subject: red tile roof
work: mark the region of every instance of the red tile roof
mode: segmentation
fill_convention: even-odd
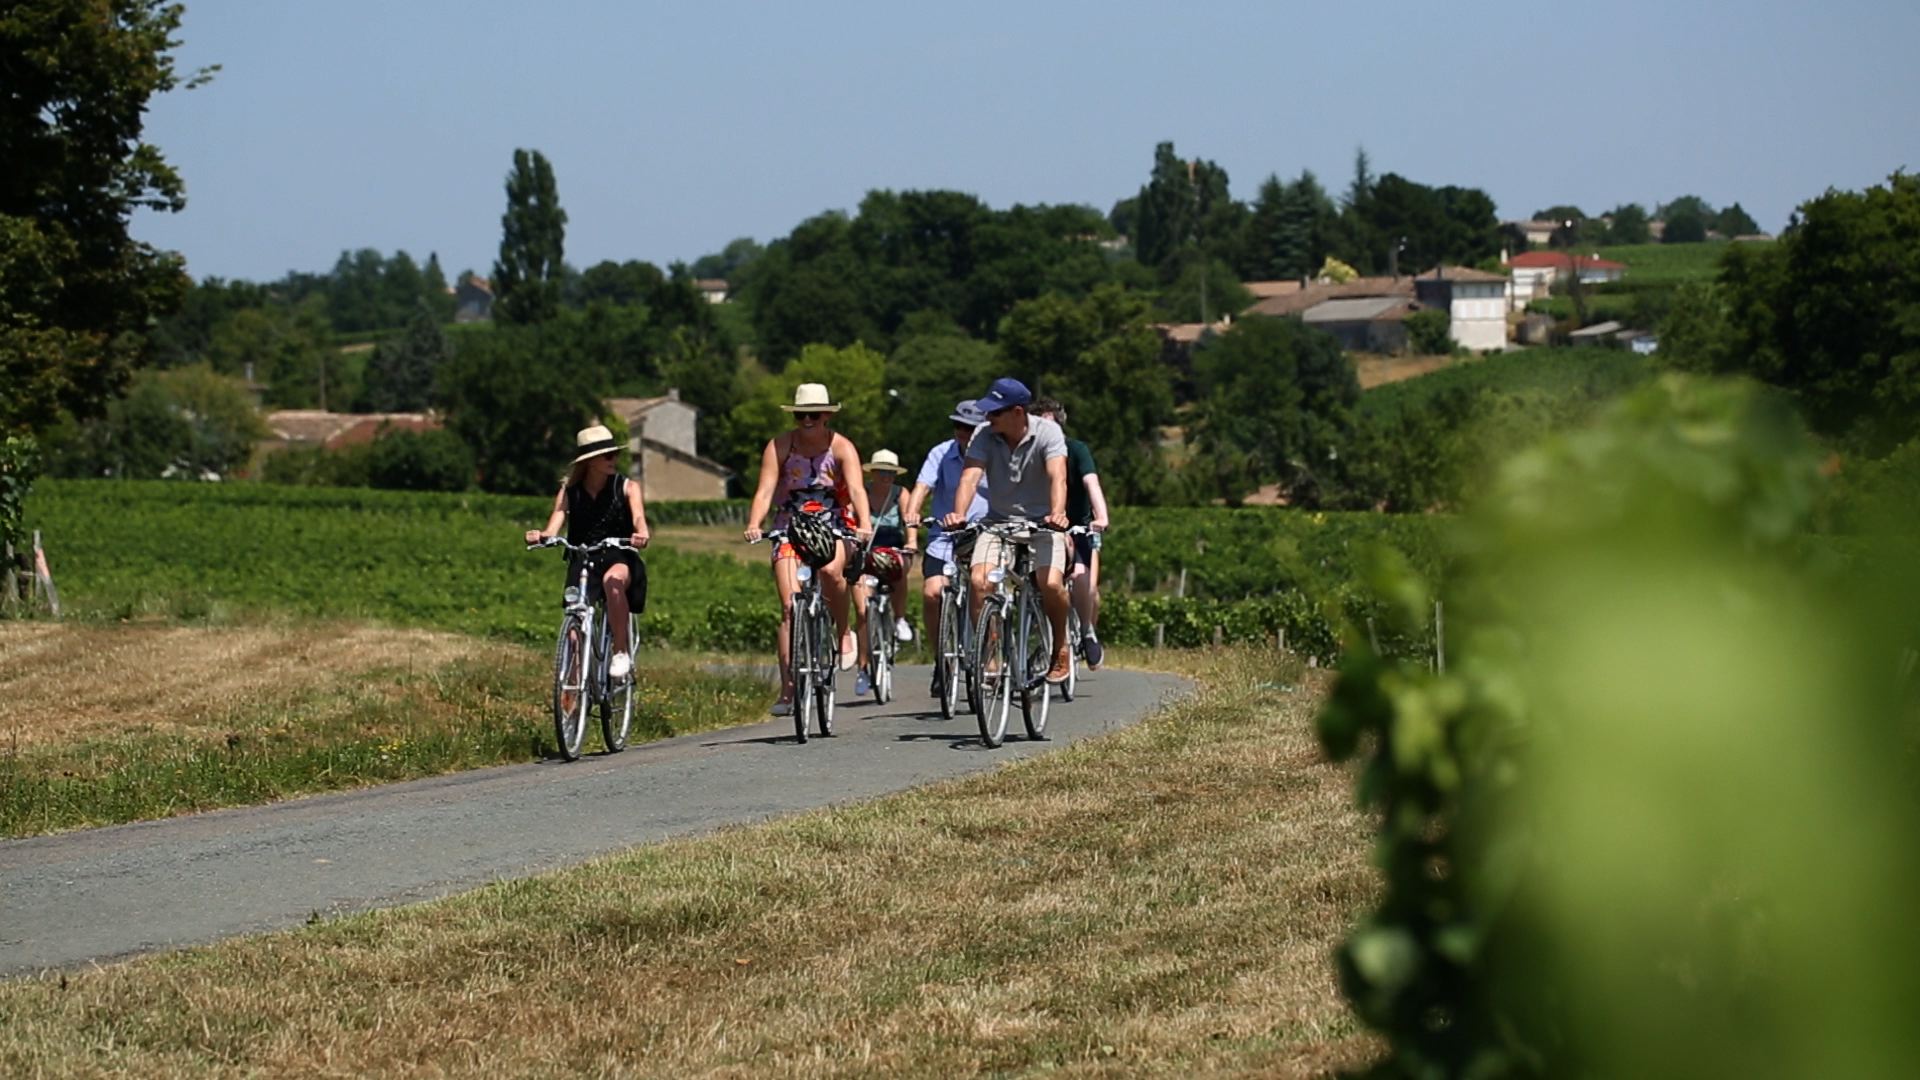
[[[1561,270],[1568,268],[1573,260],[1569,253],[1554,251],[1531,251],[1514,255],[1509,261],[1509,266],[1516,268],[1550,268]],[[1609,270],[1627,270],[1625,264],[1589,255],[1580,255],[1577,260],[1582,268]]]

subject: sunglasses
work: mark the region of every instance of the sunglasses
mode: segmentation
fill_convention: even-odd
[[[797,411],[793,413],[796,420],[819,419],[828,414],[822,411]]]

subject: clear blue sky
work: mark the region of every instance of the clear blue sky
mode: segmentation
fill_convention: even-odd
[[[504,178],[516,146],[541,150],[553,163],[568,217],[567,260],[581,268],[603,259],[691,260],[741,235],[767,242],[824,209],[853,209],[869,188],[964,190],[993,204],[1077,202],[1106,209],[1144,183],[1157,141],[1225,166],[1237,197],[1250,198],[1264,176],[1310,169],[1338,193],[1362,145],[1379,172],[1485,189],[1509,219],[1563,201],[1593,212],[1695,192],[1718,207],[1737,200],[1769,231],[1826,187],[1859,188],[1920,165],[1920,2],[1901,0],[1614,3],[1563,13],[1559,4],[1493,2],[1168,4],[1143,2],[789,3],[449,0],[189,0],[177,56],[183,69],[222,64],[212,84],[155,101],[146,132],[186,177],[189,209],[135,220],[140,238],[184,253],[194,275],[269,280],[292,270],[325,271],[345,248],[439,254],[447,272],[490,269],[498,244]]]

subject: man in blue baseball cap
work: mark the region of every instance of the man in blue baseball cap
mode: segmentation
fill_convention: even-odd
[[[987,524],[1024,521],[1039,525],[1025,542],[1032,552],[1041,601],[1053,631],[1054,653],[1047,680],[1064,684],[1070,670],[1066,628],[1068,605],[1066,574],[1071,567],[1064,531],[1067,527],[1067,447],[1062,429],[1054,421],[1026,412],[1033,395],[1023,383],[1011,378],[995,379],[987,394],[974,403],[987,418],[969,443],[954,509],[942,519],[949,528],[960,525],[983,481],[987,486]],[[988,590],[988,573],[993,567],[1012,563],[1001,536],[983,532],[970,562],[974,614],[978,614]]]

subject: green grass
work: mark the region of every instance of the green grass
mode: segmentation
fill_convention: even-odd
[[[37,702],[8,701],[4,716],[19,727],[12,745],[0,750],[0,836],[20,836],[264,802],[297,794],[343,789],[555,756],[548,702],[552,668],[546,651],[491,645],[449,662],[417,667],[393,657],[364,666],[298,671],[296,686],[238,686],[210,703],[203,695],[177,691],[173,706],[163,699],[129,723],[73,723],[57,737],[43,737],[72,703],[66,695]],[[771,694],[766,685],[750,675],[709,672],[697,659],[642,656],[630,740],[637,742],[743,723],[757,718]],[[155,635],[145,626],[71,630],[60,651],[77,667],[88,652],[109,652],[114,635],[144,637],[137,649],[147,662],[161,667],[177,661],[165,644],[179,635]],[[311,631],[255,630],[250,635],[281,633],[296,648],[314,646]],[[0,680],[16,691],[28,683],[0,662]],[[598,751],[598,721],[590,722],[585,750]]]
[[[1700,243],[1623,245],[1599,248],[1598,254],[1603,258],[1623,263],[1628,267],[1626,280],[1633,283],[1675,285],[1690,281],[1712,280],[1717,274],[1721,257],[1733,245],[1728,241],[1709,241]]]
[[[557,551],[526,552],[521,534],[544,523],[550,502],[545,498],[156,481],[46,480],[36,485],[26,504],[27,527],[42,529],[60,593],[70,612],[84,618],[133,619],[156,616],[205,621],[243,619],[269,613],[368,620],[543,644],[553,634],[565,564]],[[766,572],[719,555],[688,554],[664,547],[647,552],[651,600],[641,628],[650,644],[729,649],[771,649],[777,621]],[[662,521],[675,515],[663,505]]]

